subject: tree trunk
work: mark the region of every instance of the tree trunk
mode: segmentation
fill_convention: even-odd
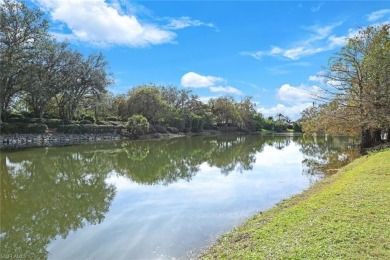
[[[388,128],[387,134],[387,138],[386,142],[390,143],[390,128]]]
[[[0,125],[2,122],[3,112],[2,105],[0,102]]]
[[[369,147],[370,147],[370,131],[367,129],[362,128],[361,131],[361,138],[360,149],[360,153],[363,154],[365,153],[365,149]]]
[[[374,146],[378,145],[382,142],[381,137],[381,130],[379,129],[362,129],[361,132],[361,138],[360,151],[363,155],[365,151],[365,149],[374,147]]]
[[[382,133],[381,129],[376,129],[371,131],[371,147],[373,147],[380,144],[382,142],[381,139],[381,131]]]

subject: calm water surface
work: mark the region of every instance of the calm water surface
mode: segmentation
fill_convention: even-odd
[[[199,137],[158,140],[92,144],[64,147],[38,148],[14,152],[1,152],[0,158],[1,176],[1,254],[36,259],[181,259],[190,258],[212,243],[219,236],[255,213],[268,209],[280,201],[304,190],[320,178],[350,160],[356,153],[351,147],[351,140],[344,138],[326,137],[310,138],[297,137],[219,136],[215,137]]]

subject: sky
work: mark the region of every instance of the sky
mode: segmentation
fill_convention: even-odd
[[[359,29],[371,25],[376,25],[390,22],[390,1],[206,1],[164,1],[100,0],[28,0],[27,5],[42,9],[50,22],[50,31],[59,41],[68,40],[71,46],[86,55],[101,52],[109,62],[109,70],[114,74],[115,83],[108,89],[115,94],[127,93],[131,88],[144,84],[173,85],[180,89],[190,89],[206,103],[209,99],[231,94],[238,101],[247,96],[252,97],[258,111],[267,117],[281,113],[294,120],[298,119],[302,110],[312,105],[313,101],[309,93],[317,90],[323,83],[319,75],[327,64],[330,57],[345,45],[345,39],[356,34]]]

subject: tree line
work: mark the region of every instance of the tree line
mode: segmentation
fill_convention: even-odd
[[[237,102],[231,95],[212,99],[205,103],[189,89],[179,89],[174,86],[159,86],[152,84],[143,85],[133,88],[126,94],[114,95],[106,89],[115,82],[112,75],[108,70],[109,65],[102,53],[92,54],[86,57],[78,51],[71,49],[67,42],[59,42],[50,35],[48,22],[40,10],[27,7],[25,3],[12,0],[5,0],[0,6],[0,75],[1,79],[0,92],[0,121],[13,122],[20,116],[38,118],[41,124],[45,118],[60,118],[62,123],[70,123],[75,120],[90,123],[94,123],[108,119],[129,121],[128,128],[133,134],[138,135],[147,132],[154,127],[167,127],[182,132],[197,132],[207,129],[217,129],[245,131],[258,131],[262,129],[284,131],[289,127],[293,129],[291,120],[281,115],[265,119],[262,114],[256,111],[255,106],[250,97],[245,97]]]
[[[0,27],[0,75],[1,79],[0,96],[0,110],[2,119],[7,119],[10,115],[10,111],[27,109],[32,111],[34,117],[42,119],[45,112],[55,110],[59,117],[63,119],[72,119],[80,105],[91,99],[95,99],[107,92],[106,87],[113,82],[111,76],[107,71],[108,64],[102,54],[92,54],[85,58],[80,52],[71,49],[68,43],[58,43],[48,32],[48,22],[39,9],[29,9],[25,4],[10,0],[6,0],[0,7],[0,16],[1,20]]]

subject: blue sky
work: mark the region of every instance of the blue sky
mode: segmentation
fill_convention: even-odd
[[[345,38],[354,35],[358,29],[370,25],[390,23],[390,1],[210,1],[141,1],[119,0],[29,0],[28,4],[43,9],[51,22],[51,32],[60,40],[67,39],[73,47],[85,54],[102,52],[110,63],[110,69],[114,75],[116,81],[109,89],[114,93],[125,93],[131,88],[142,84],[151,83],[166,85],[174,85],[180,88],[189,88],[203,100],[228,94],[239,100],[245,96],[252,96],[258,110],[266,116],[282,113],[293,119],[297,119],[301,111],[312,103],[308,92],[317,90],[321,83],[318,74],[327,63],[329,57],[345,44]]]

